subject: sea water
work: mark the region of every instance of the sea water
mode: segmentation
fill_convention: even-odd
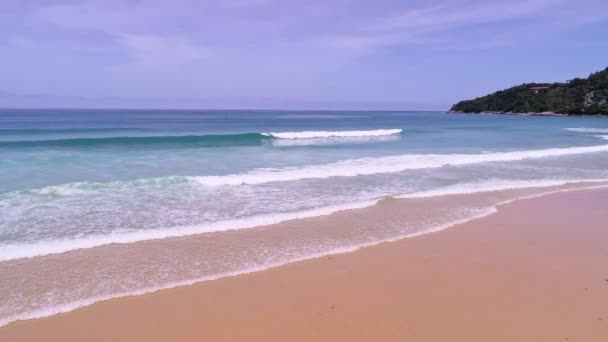
[[[61,110],[5,110],[0,110],[0,323],[4,324],[17,319],[39,317],[66,311],[101,300],[262,269],[280,264],[427,232],[491,212],[498,200],[443,202],[426,213],[424,208],[407,217],[397,210],[392,218],[377,225],[353,214],[333,224],[314,219],[349,209],[362,210],[388,198],[419,199],[492,191],[563,186],[567,184],[608,181],[608,121],[602,118],[477,115],[451,115],[443,112],[315,111]],[[255,227],[288,222],[263,231]],[[408,202],[403,205],[429,207],[417,202]]]

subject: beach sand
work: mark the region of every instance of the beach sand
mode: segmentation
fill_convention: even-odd
[[[144,295],[105,301],[67,313],[42,319],[14,322],[0,329],[0,341],[371,341],[608,341],[608,189],[563,192],[501,205],[498,213],[439,232],[365,248],[358,251],[299,262],[260,272],[221,279]]]

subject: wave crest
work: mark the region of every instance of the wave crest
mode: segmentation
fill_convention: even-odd
[[[565,128],[565,130],[582,133],[608,133],[608,128],[591,128],[583,127],[580,127],[576,128]]]
[[[471,154],[410,154],[393,156],[364,158],[338,161],[334,163],[270,169],[256,169],[248,172],[237,174],[201,176],[172,176],[156,178],[146,178],[124,181],[102,182],[79,182],[48,186],[43,188],[22,190],[0,194],[0,200],[24,195],[45,196],[64,196],[79,195],[130,188],[139,188],[160,187],[193,184],[211,187],[224,186],[254,185],[275,182],[294,181],[308,179],[324,179],[332,177],[347,177],[399,172],[411,170],[465,165],[488,162],[502,162],[538,158],[565,156],[585,153],[608,152],[608,144],[592,146],[506,152]]]
[[[347,177],[388,173],[394,173],[409,170],[450,166],[456,166],[487,162],[516,161],[526,159],[552,157],[608,151],[608,145],[562,148],[555,148],[540,150],[532,150],[478,154],[414,154],[346,160],[328,164],[318,165],[310,165],[294,168],[266,169],[254,170],[246,173],[218,176],[204,176],[190,177],[193,181],[206,186],[251,185],[282,181],[293,181],[312,178],[321,179],[333,177]]]
[[[260,145],[269,140],[319,139],[330,138],[366,138],[396,136],[402,133],[402,129],[381,129],[377,130],[357,131],[313,131],[291,132],[244,133],[226,134],[196,135],[141,136],[125,136],[91,137],[83,138],[79,137],[31,140],[14,140],[0,141],[0,147],[17,148],[48,147],[79,148],[124,146],[129,147],[159,146],[157,145],[172,146],[215,147],[231,147]]]
[[[321,138],[344,137],[366,137],[385,136],[401,134],[403,130],[401,129],[380,129],[376,130],[352,131],[312,131],[290,132],[267,132],[261,134],[264,136],[281,139],[306,139]]]

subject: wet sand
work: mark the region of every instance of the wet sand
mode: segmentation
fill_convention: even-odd
[[[42,319],[16,322],[0,329],[0,341],[362,341],[608,341],[608,190],[584,190],[543,196],[500,206],[498,213],[435,233],[382,244],[353,252],[295,263],[256,273],[221,279],[145,295],[106,301],[71,312]]]

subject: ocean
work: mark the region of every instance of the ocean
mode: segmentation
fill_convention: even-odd
[[[153,110],[0,109],[0,326],[16,320],[48,316],[105,300],[265,269],[274,266],[439,230],[495,211],[498,203],[557,189],[597,185],[608,180],[608,122],[605,118],[486,115],[451,115],[444,112],[370,111]],[[376,206],[384,206],[385,218],[370,220]]]

